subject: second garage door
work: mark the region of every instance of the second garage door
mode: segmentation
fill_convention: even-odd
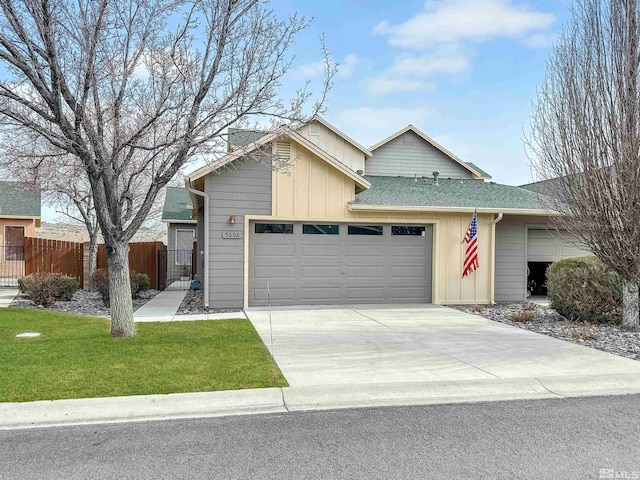
[[[429,303],[431,299],[432,225],[329,224],[279,223],[257,223],[250,224],[249,293],[249,305],[266,305],[270,295],[271,305],[350,304],[363,303]],[[270,294],[266,295],[268,281]]]

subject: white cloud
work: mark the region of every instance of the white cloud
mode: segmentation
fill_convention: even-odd
[[[322,74],[325,66],[324,61],[318,61],[299,66],[293,70],[292,69],[292,74],[297,78],[302,78],[307,79],[311,78],[316,77]]]
[[[557,36],[556,34],[551,34],[544,33],[540,34],[536,34],[529,37],[524,40],[525,45],[531,48],[545,48],[549,46],[553,43]]]
[[[338,75],[344,78],[351,78],[355,74],[356,68],[359,64],[359,60],[357,56],[353,54],[347,54],[344,58],[338,67]]]
[[[374,144],[410,124],[418,126],[426,123],[430,116],[429,108],[423,107],[402,108],[398,107],[377,108],[373,107],[361,107],[361,108],[342,110],[335,119],[329,120],[352,138],[357,139],[362,145],[367,146]]]
[[[424,90],[434,85],[423,80],[439,74],[453,75],[467,73],[471,68],[470,60],[465,56],[456,52],[436,52],[420,56],[403,56],[396,59],[392,66],[377,76],[368,78],[364,82],[365,89],[372,94],[384,95],[398,91],[410,92]]]
[[[374,34],[389,36],[390,44],[398,47],[416,49],[426,49],[440,43],[456,43],[464,41],[481,41],[496,38],[520,38],[534,31],[548,28],[555,22],[555,16],[548,13],[534,11],[523,6],[514,5],[510,0],[443,0],[438,2],[427,1],[422,12],[402,23],[393,26],[386,19],[373,29]]]
[[[363,81],[364,88],[371,94],[376,95],[386,95],[397,91],[406,92],[413,92],[423,90],[425,85],[423,81],[400,78],[396,78],[390,77],[386,72],[376,77],[369,77]]]

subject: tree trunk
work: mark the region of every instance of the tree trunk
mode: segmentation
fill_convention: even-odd
[[[97,233],[90,233],[89,238],[89,259],[88,257],[89,265],[89,279],[91,276],[97,267],[98,241]]]
[[[639,324],[639,286],[637,281],[625,280],[623,282],[623,314],[622,327],[625,329],[636,329]]]
[[[129,251],[128,243],[115,243],[111,245],[106,245],[107,259],[109,274],[111,325],[111,335],[114,337],[125,337],[135,335],[129,271],[128,257]]]

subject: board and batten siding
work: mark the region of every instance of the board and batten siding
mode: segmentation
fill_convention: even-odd
[[[288,172],[273,171],[273,215],[285,218],[343,218],[348,215],[347,202],[355,200],[355,182],[295,142],[290,142],[291,156],[295,159]]]
[[[215,308],[242,308],[244,304],[244,242],[243,238],[223,239],[223,232],[231,231],[244,233],[244,215],[271,215],[272,197],[272,172],[270,166],[253,161],[241,159],[235,162],[228,168],[219,173],[208,174],[205,178],[205,192],[209,197],[210,208],[209,215],[210,248],[209,255],[209,279],[210,305]],[[235,214],[235,223],[231,224],[229,218]]]
[[[319,122],[313,121],[302,126],[297,130],[301,135],[313,143],[333,157],[354,171],[365,170],[365,154],[349,142],[326,127]]]
[[[403,134],[374,150],[373,157],[366,161],[365,174],[373,176],[414,176],[431,178],[434,171],[438,171],[440,178],[472,178],[473,174],[413,132],[408,131]]]

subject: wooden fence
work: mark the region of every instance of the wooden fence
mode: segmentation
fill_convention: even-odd
[[[152,289],[158,289],[158,279],[159,275],[158,268],[158,252],[166,250],[167,247],[161,242],[141,242],[137,243],[130,243],[129,262],[129,267],[131,271],[147,274],[149,277]],[[104,244],[100,244],[98,248],[97,263],[97,268],[107,268],[106,250]]]
[[[66,275],[78,278],[80,283],[80,287],[83,288],[83,244],[81,243],[25,237],[24,240],[24,247],[25,275],[44,272],[49,273],[62,273]]]

